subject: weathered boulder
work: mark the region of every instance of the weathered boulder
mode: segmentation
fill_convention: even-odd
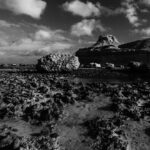
[[[50,72],[61,71],[70,71],[78,69],[80,65],[78,58],[79,57],[74,56],[70,54],[60,53],[54,53],[50,54],[41,58],[42,59],[39,59],[37,64],[36,67],[38,71]]]

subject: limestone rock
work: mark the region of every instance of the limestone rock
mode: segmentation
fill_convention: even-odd
[[[82,55],[88,55],[88,54],[90,55],[94,53],[101,52],[105,52],[109,51],[107,52],[117,51],[117,52],[121,49],[118,47],[120,43],[119,42],[115,36],[111,35],[106,35],[104,36],[100,35],[96,43],[91,46],[87,48],[83,48],[79,49],[76,53],[76,56],[80,57]]]
[[[38,60],[38,62],[36,66],[38,71],[52,72],[59,71],[70,71],[78,69],[80,65],[78,58],[78,57],[68,54],[55,53],[51,53],[53,54],[50,54],[46,56],[45,56]]]
[[[97,42],[92,46],[94,48],[92,49],[103,47],[110,47],[117,48],[119,44],[119,42],[115,36],[111,35],[102,36],[100,35]]]

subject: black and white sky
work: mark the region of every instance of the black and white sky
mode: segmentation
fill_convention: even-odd
[[[53,51],[67,51],[73,53],[81,47],[91,46],[97,39],[99,35],[111,34],[117,37],[120,42],[123,43],[143,38],[150,37],[150,0],[0,0],[0,63],[35,63],[37,58],[41,56],[49,53]]]

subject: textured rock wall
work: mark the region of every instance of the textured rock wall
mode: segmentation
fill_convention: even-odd
[[[42,59],[39,59],[37,64],[36,67],[38,71],[54,72],[57,71],[70,71],[78,69],[80,65],[78,58],[78,57],[68,54],[57,53],[53,53],[51,54],[50,54],[41,58]]]

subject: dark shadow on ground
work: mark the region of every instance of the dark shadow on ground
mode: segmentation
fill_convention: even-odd
[[[148,129],[145,129],[145,134],[149,136],[150,136],[150,128],[146,128]]]

